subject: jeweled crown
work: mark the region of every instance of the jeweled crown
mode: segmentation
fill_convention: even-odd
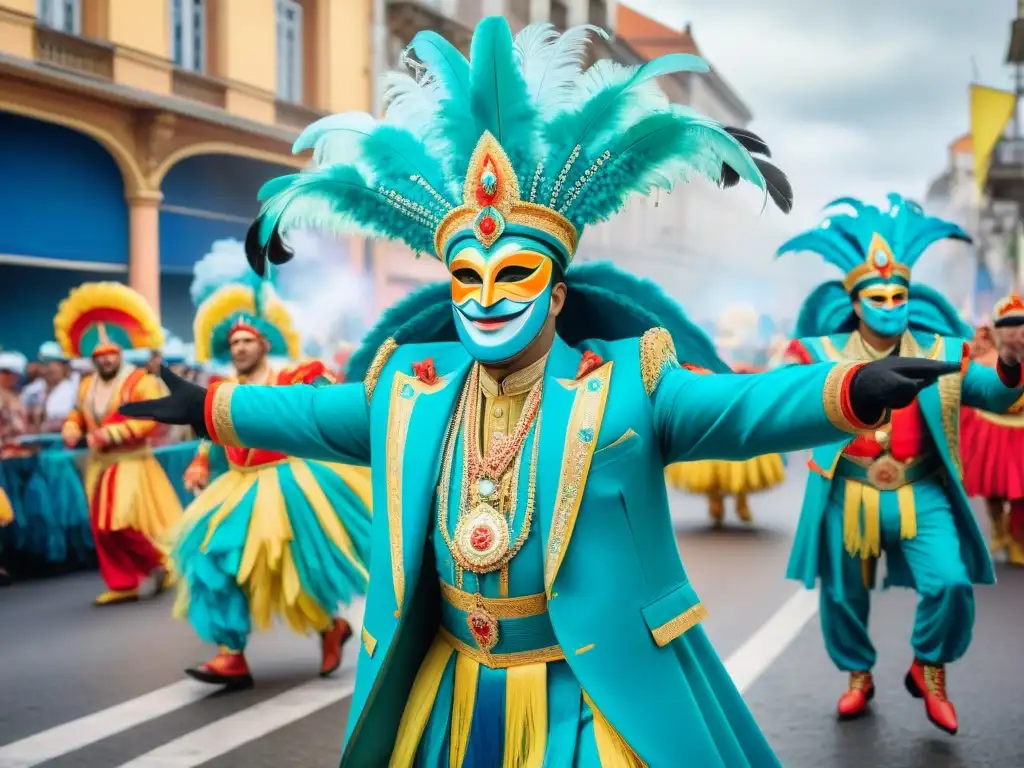
[[[893,249],[885,238],[877,232],[872,236],[865,261],[849,271],[844,279],[843,284],[847,292],[852,294],[866,282],[879,278],[887,282],[891,281],[893,277],[902,278],[908,285],[911,277],[911,271],[910,267],[897,261],[893,253]]]
[[[458,235],[470,233],[483,247],[490,248],[509,228],[522,228],[543,236],[550,245],[561,253],[563,269],[567,267],[575,254],[579,239],[577,230],[567,218],[553,209],[543,205],[522,200],[516,173],[500,144],[491,133],[485,132],[480,139],[470,160],[463,188],[463,203],[447,213],[435,230],[435,251],[447,263],[449,246],[461,239]]]

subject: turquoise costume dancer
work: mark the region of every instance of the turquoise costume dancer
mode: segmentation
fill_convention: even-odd
[[[875,360],[891,356],[927,358],[955,363],[960,371],[923,390],[914,404],[893,413],[890,426],[871,435],[847,438],[813,450],[805,498],[787,574],[812,589],[820,578],[820,617],[826,648],[836,667],[851,674],[848,689],[837,705],[841,720],[863,715],[875,691],[871,671],[877,656],[866,626],[878,558],[885,551],[888,566],[884,585],[916,589],[919,598],[911,641],[915,659],[904,683],[913,696],[924,698],[928,718],[941,729],[955,734],[958,720],[945,690],[944,666],[963,656],[971,640],[975,608],[972,584],[991,584],[996,581],[987,548],[963,489],[958,437],[960,404],[997,412],[1020,409],[1020,367],[1012,365],[1021,344],[1019,331],[1003,336],[999,371],[970,363],[964,344],[973,332],[948,301],[932,288],[911,282],[911,268],[930,245],[942,239],[971,241],[959,225],[927,216],[916,203],[891,193],[885,210],[846,197],[835,201],[821,226],[797,236],[780,247],[778,255],[809,250],[845,272],[845,280],[823,283],[804,302],[796,324],[798,337],[786,352],[789,364]]]
[[[631,196],[700,172],[727,186],[745,178],[789,209],[789,186],[781,172],[743,147],[767,154],[763,142],[669,103],[654,85],[655,76],[707,67],[691,55],[670,55],[635,69],[601,60],[581,75],[586,29],[557,34],[549,24],[526,27],[514,41],[505,19],[488,18],[475,31],[469,61],[438,35],[424,31],[411,43],[419,78],[393,74],[386,120],[351,114],[324,119],[301,136],[295,149],[314,147],[317,169],[271,181],[264,190],[264,207],[246,242],[256,272],[291,258],[284,244],[292,227],[373,233],[437,256],[452,279],[426,287],[387,312],[351,360],[347,383],[324,388],[198,387],[164,371],[172,395],[128,412],[204,430],[217,442],[373,466],[373,557],[358,670],[342,760],[343,766],[538,766],[771,767],[779,764],[699,623],[706,611],[689,582],[675,543],[663,474],[668,463],[706,458],[739,459],[835,441],[882,418],[896,385],[918,387],[889,364],[794,368],[762,375],[706,375],[676,362],[725,372],[709,341],[657,287],[603,263],[570,267],[583,227],[614,215]],[[930,362],[912,367],[926,381],[950,366]]]
[[[276,613],[297,632],[321,634],[321,676],[330,675],[341,664],[341,647],[352,633],[348,623],[335,615],[339,603],[346,603],[366,589],[370,518],[370,474],[363,468],[289,458],[280,452],[213,447],[213,458],[227,459],[226,469],[213,460],[208,442],[200,450],[186,473],[186,486],[198,491],[205,489],[186,511],[173,551],[174,569],[183,577],[175,613],[188,619],[202,640],[220,645],[216,658],[186,671],[194,678],[213,684],[242,687],[253,684],[243,652],[254,623],[259,629],[268,627]],[[241,242],[233,249],[218,248],[197,264],[192,300],[198,305],[194,325],[197,361],[232,361],[240,382],[282,385],[330,382],[330,376],[318,362],[272,371],[267,358],[271,355],[295,360],[299,356],[299,339],[285,307],[246,265]],[[234,269],[240,278],[223,280]]]

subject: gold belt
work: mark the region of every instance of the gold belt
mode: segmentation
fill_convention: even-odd
[[[542,593],[513,598],[489,598],[462,591],[442,581],[441,586],[441,593],[444,599],[455,608],[468,613],[477,608],[481,608],[494,618],[500,620],[504,619],[527,618],[543,614],[547,612],[547,597]]]
[[[481,665],[494,669],[503,669],[536,663],[545,663],[565,660],[564,652],[560,646],[553,646],[532,650],[509,653],[489,653],[465,643],[457,638],[441,626],[439,632],[441,636],[455,651],[472,659]]]

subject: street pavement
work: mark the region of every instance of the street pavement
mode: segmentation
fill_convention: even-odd
[[[337,765],[352,689],[356,642],[350,643],[342,671],[332,680],[318,680],[318,639],[297,637],[284,630],[254,636],[248,655],[258,684],[254,690],[225,694],[182,677],[182,669],[211,656],[212,649],[196,640],[185,623],[171,619],[171,594],[146,603],[97,609],[90,602],[102,587],[96,574],[81,574],[0,589],[0,768],[232,767],[333,768]],[[961,734],[950,738],[927,723],[921,703],[904,692],[902,679],[912,659],[908,641],[913,612],[913,594],[894,591],[875,594],[871,626],[880,655],[873,715],[859,722],[838,724],[832,714],[846,679],[831,666],[820,642],[815,595],[782,578],[804,486],[803,459],[793,456],[785,486],[752,499],[755,523],[746,527],[729,512],[724,530],[710,530],[703,499],[678,495],[672,497],[680,547],[690,578],[710,613],[704,625],[786,768],[885,766],[889,768],[947,768],[1024,765],[1024,688],[1020,638],[1024,623],[1024,573],[1000,566],[998,586],[979,589],[975,638],[967,657],[949,669],[949,690],[961,716]]]

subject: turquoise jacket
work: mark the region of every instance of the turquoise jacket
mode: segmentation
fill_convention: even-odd
[[[848,366],[817,365],[790,368],[759,375],[703,375],[678,365],[668,331],[653,328],[641,339],[583,342],[575,349],[556,337],[545,371],[537,507],[551,622],[575,676],[606,718],[649,765],[660,766],[722,764],[708,731],[720,723],[696,707],[694,691],[727,687],[733,700],[721,703],[725,711],[741,711],[748,739],[763,739],[698,623],[704,611],[680,561],[668,505],[663,469],[672,462],[711,458],[736,460],[841,441],[846,435],[839,399]],[[412,682],[438,627],[438,583],[430,541],[443,439],[472,360],[459,343],[396,345],[388,340],[371,363],[365,381],[322,388],[221,385],[210,399],[209,412],[217,440],[313,459],[368,465],[372,458],[374,505],[370,581],[358,668],[342,765],[386,765]],[[584,349],[599,355],[604,364],[577,380]],[[412,364],[431,359],[438,378],[417,377]],[[765,756],[755,766],[778,764],[765,743]],[[695,653],[714,659],[714,665],[695,662]]]
[[[986,543],[963,489],[959,439],[960,404],[999,413],[1011,409],[1022,396],[1022,390],[1005,387],[994,369],[974,364],[966,364],[963,339],[909,331],[910,340],[900,352],[906,356],[918,356],[961,363],[961,373],[946,376],[920,392],[918,404],[949,480],[947,485],[959,535],[961,552],[969,577],[977,584],[995,583],[995,574]],[[823,534],[823,516],[831,494],[835,469],[842,453],[852,438],[848,437],[813,449],[809,465],[810,470],[802,510],[787,570],[787,577],[802,582],[809,588],[813,588],[820,574],[820,541]],[[829,336],[799,339],[798,344],[812,362],[851,362],[845,351],[852,334],[836,334]],[[884,585],[913,588],[913,581],[905,560],[898,551],[887,552],[887,573]]]

